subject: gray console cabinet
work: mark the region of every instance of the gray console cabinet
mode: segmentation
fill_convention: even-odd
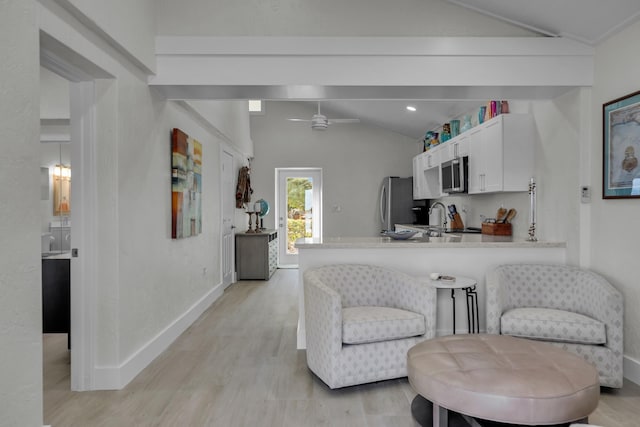
[[[235,255],[237,276],[239,280],[268,280],[273,274],[277,268],[278,256],[278,243],[276,230],[263,230],[263,233],[240,233],[235,235],[236,250]]]

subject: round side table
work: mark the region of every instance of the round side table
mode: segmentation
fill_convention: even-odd
[[[456,276],[456,280],[450,282],[448,281],[428,279],[430,284],[437,289],[450,289],[451,291],[452,306],[453,310],[453,334],[456,334],[456,319],[455,296],[455,290],[458,289],[465,291],[467,310],[468,333],[479,333],[479,318],[478,303],[476,289],[477,281],[471,278]]]

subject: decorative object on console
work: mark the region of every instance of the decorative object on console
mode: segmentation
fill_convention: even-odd
[[[640,91],[625,96],[603,104],[603,199],[628,198],[640,198],[640,169],[636,155],[640,153]]]
[[[265,229],[263,223],[263,219],[269,212],[270,208],[268,202],[263,199],[259,199],[255,204],[254,206],[256,213],[256,215],[260,217],[260,229],[263,230]]]
[[[202,225],[201,196],[202,192],[202,145],[196,140],[190,137],[178,128],[173,128],[171,137],[172,157],[172,239],[194,236],[201,233]]]

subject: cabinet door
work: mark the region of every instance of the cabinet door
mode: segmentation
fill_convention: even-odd
[[[469,151],[468,170],[468,194],[475,194],[483,192],[485,187],[485,174],[484,169],[485,167],[484,152],[482,144],[481,129],[477,128],[468,131],[468,147]]]
[[[439,198],[447,194],[442,194],[441,179],[440,175],[441,171],[439,164],[439,166],[428,169],[424,171],[425,183],[425,187],[423,193],[424,199],[428,199]]]
[[[469,155],[469,137],[468,133],[463,134],[465,135],[460,135],[449,141],[443,146],[441,151],[440,158],[440,163],[446,162],[455,158],[467,156]]]
[[[442,146],[438,146],[437,148],[433,148],[426,152],[426,158],[425,169],[429,169],[437,167],[440,165],[440,152],[442,148]]]
[[[502,120],[497,120],[488,124],[481,133],[482,137],[482,145],[484,153],[484,188],[483,192],[497,192],[503,190],[503,176],[504,172],[503,165],[503,135]]]
[[[415,200],[422,199],[421,195],[422,191],[422,187],[423,173],[421,166],[422,166],[421,155],[418,155],[413,158],[413,199]]]
[[[464,157],[469,155],[469,137],[466,133],[465,135],[461,135],[454,145],[453,150],[455,157]]]

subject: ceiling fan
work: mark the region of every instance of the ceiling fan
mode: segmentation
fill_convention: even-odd
[[[358,123],[361,121],[358,119],[339,119],[327,118],[325,115],[321,114],[320,107],[320,102],[318,102],[318,110],[317,114],[314,114],[311,119],[288,118],[289,121],[300,122],[310,122],[312,130],[326,130],[329,125],[337,123]]]

